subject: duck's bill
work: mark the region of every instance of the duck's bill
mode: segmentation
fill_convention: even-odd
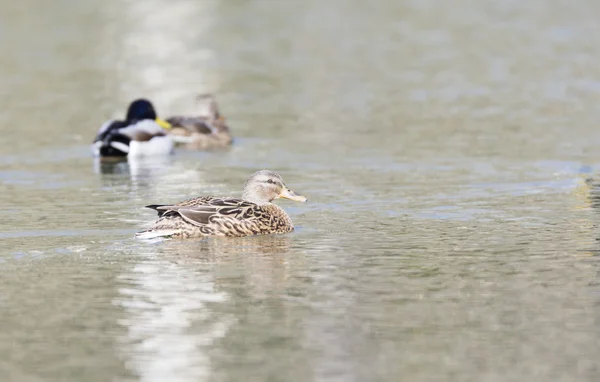
[[[286,188],[284,188],[280,194],[278,196],[279,198],[283,198],[299,202],[306,202],[307,198],[301,195],[299,195],[295,193],[291,190]]]
[[[165,129],[171,129],[172,127],[172,125],[168,122],[160,118],[156,118],[155,121],[158,125]]]

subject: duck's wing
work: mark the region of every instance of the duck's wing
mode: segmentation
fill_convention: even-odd
[[[94,139],[94,143],[102,140],[103,138],[111,128],[112,128],[116,121],[114,120],[109,120],[102,125],[98,131],[95,138]]]
[[[94,142],[102,141],[113,132],[127,125],[123,121],[115,120],[109,120],[102,125],[98,131],[94,140]]]
[[[171,124],[175,128],[179,128],[183,129],[185,133],[190,134],[196,133],[199,134],[213,134],[219,132],[214,125],[210,122],[208,118],[202,117],[192,117],[178,116],[174,116],[166,119],[167,122]]]
[[[220,113],[215,97],[211,94],[200,94],[196,96],[197,106],[197,112],[196,116],[172,116],[166,120],[174,127],[182,128],[178,131],[173,129],[172,134],[179,133],[179,135],[196,134],[217,134],[230,133],[224,117]]]
[[[127,125],[124,121],[114,120],[109,120],[101,126],[96,136],[92,145],[92,151],[94,156],[99,157],[122,157],[127,155],[130,138],[119,133],[120,129]]]
[[[152,209],[157,210],[159,218],[160,217],[170,210],[176,210],[182,207],[189,207],[200,206],[208,204],[214,199],[224,199],[211,196],[202,196],[197,198],[188,199],[179,203],[171,205],[167,204],[162,204],[148,205],[144,207]]]
[[[149,208],[155,209],[160,217],[177,214],[187,222],[199,226],[207,225],[211,223],[216,223],[221,220],[240,221],[250,220],[262,217],[263,213],[261,207],[256,204],[239,199],[233,198],[205,197],[201,197],[192,199],[173,205],[156,205],[146,206]]]

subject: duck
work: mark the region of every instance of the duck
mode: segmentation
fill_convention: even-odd
[[[104,123],[97,133],[92,146],[93,155],[104,159],[117,159],[162,156],[172,155],[174,148],[174,143],[167,133],[172,127],[169,123],[157,117],[153,104],[147,99],[141,98],[132,101],[128,107],[125,120],[111,120]]]
[[[172,116],[165,120],[173,127],[168,130],[176,145],[188,150],[208,150],[226,148],[232,145],[233,138],[224,117],[220,114],[215,97],[211,94],[201,94],[196,96],[196,100],[199,105],[199,114],[196,116]]]
[[[149,205],[145,207],[157,211],[158,218],[149,229],[137,233],[136,237],[142,239],[167,238],[185,239],[190,238],[203,238],[216,236],[227,237],[239,237],[269,234],[282,234],[291,232],[295,229],[292,220],[282,208],[271,202],[275,199],[283,198],[299,202],[306,202],[307,198],[292,191],[285,183],[280,175],[273,171],[267,170],[260,170],[251,175],[245,183],[242,198],[207,196],[202,196],[190,199],[174,204],[165,204]]]

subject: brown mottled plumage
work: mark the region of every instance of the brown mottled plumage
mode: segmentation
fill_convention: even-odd
[[[172,205],[151,205],[146,207],[157,210],[159,218],[149,230],[138,233],[136,237],[145,238],[163,237],[184,238],[219,236],[237,237],[276,233],[286,233],[294,230],[293,224],[289,216],[278,206],[270,202],[275,198],[284,198],[304,202],[306,198],[296,194],[287,187],[280,176],[274,172],[266,170],[255,172],[246,182],[242,199],[224,197],[204,196],[191,199]]]
[[[166,119],[172,125],[172,129],[169,130],[169,134],[176,143],[188,149],[195,150],[203,150],[229,147],[232,143],[233,139],[224,117],[220,115],[216,101],[212,95],[201,94],[196,98],[200,103],[200,112],[198,116],[191,117],[181,116],[174,116]]]

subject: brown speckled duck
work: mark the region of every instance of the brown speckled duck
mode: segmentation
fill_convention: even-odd
[[[181,238],[198,238],[212,236],[219,236],[238,237],[255,235],[292,232],[294,228],[292,221],[283,209],[276,205],[271,203],[274,199],[283,198],[306,203],[306,198],[295,193],[286,186],[281,176],[272,171],[262,170],[253,174],[246,182],[241,199],[225,197],[203,196],[188,200],[172,205],[150,205],[146,207],[157,211],[159,217],[152,227],[145,231],[138,233],[135,237],[148,239],[160,237]]]
[[[233,140],[232,136],[223,116],[219,112],[217,104],[213,95],[207,94],[201,94],[196,98],[199,103],[200,115],[191,117],[181,116],[177,116],[171,117],[166,120],[172,127],[168,132],[171,137],[176,144],[190,150],[206,150],[223,148],[228,147],[232,144]]]

